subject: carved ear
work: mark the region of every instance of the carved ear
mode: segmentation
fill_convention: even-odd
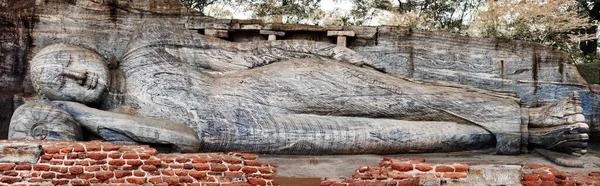
[[[75,121],[69,113],[47,102],[35,102],[31,103],[27,103],[16,109],[10,122],[8,138],[12,140],[26,139],[49,140],[58,140],[73,141],[82,140],[82,132],[79,123]]]

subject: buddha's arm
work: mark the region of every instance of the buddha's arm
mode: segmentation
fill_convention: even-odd
[[[197,152],[200,147],[200,141],[197,133],[192,129],[182,124],[164,120],[145,118],[110,112],[91,108],[79,103],[62,101],[55,101],[54,104],[71,114],[74,119],[85,129],[101,136],[102,130],[109,130],[125,136],[137,142],[160,144],[171,144],[176,151],[189,152]]]
[[[248,55],[253,56],[246,61],[251,63],[253,67],[261,66],[276,62],[300,58],[326,58],[338,60],[362,67],[366,66],[381,71],[385,70],[380,66],[376,64],[376,63],[365,58],[354,51],[345,47],[338,46],[328,43],[303,40],[279,40],[275,41],[263,41],[247,43],[233,43],[233,46],[237,49],[242,52],[243,55]]]

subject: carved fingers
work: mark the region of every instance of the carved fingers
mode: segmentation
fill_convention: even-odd
[[[60,74],[66,77],[74,80],[80,85],[86,87],[89,89],[95,89],[98,83],[99,76],[95,73],[86,71],[67,69],[66,69]]]

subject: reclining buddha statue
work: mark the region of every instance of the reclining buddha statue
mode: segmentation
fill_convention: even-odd
[[[185,152],[228,151],[282,154],[338,154],[432,152],[457,151],[494,148],[496,154],[518,154],[526,147],[547,149],[573,154],[582,154],[586,152],[589,128],[585,121],[577,93],[549,105],[536,108],[521,108],[518,98],[486,90],[421,82],[395,76],[350,49],[327,43],[301,40],[285,40],[235,43],[190,32],[168,22],[150,21],[140,26],[132,36],[122,57],[117,64],[111,63],[92,50],[72,44],[60,43],[48,46],[37,53],[30,63],[31,80],[40,99],[23,105],[16,110],[11,121],[9,139],[37,139],[78,140],[101,139],[119,143],[135,143],[155,145]]]

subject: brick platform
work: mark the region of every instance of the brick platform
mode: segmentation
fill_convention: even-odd
[[[325,180],[320,184],[323,186],[401,186],[424,185],[486,185],[486,179],[469,177],[492,177],[495,175],[483,175],[480,168],[476,170],[472,167],[477,166],[501,167],[506,165],[492,164],[460,163],[426,163],[424,159],[420,158],[390,157],[385,157],[378,166],[362,166],[357,169],[350,179],[341,179]],[[593,185],[600,186],[600,171],[597,172],[593,171],[587,174],[579,173],[571,173],[559,171],[550,165],[530,164],[523,165],[509,165],[513,167],[518,167],[517,172],[519,173],[520,183],[525,186],[541,186],[562,185],[566,186],[585,185]],[[496,178],[487,178],[488,182]],[[496,175],[500,177],[507,175]]]
[[[0,163],[0,182],[4,184],[25,185],[140,185],[144,184],[159,185],[196,185],[217,186],[274,185],[272,181],[273,176],[276,171],[275,167],[255,161],[258,155],[239,153],[204,153],[182,154],[177,153],[167,154],[159,154],[157,150],[148,146],[118,145],[99,141],[81,142],[29,141],[0,141],[1,144],[14,143],[37,143],[42,145],[44,151],[37,163]]]

